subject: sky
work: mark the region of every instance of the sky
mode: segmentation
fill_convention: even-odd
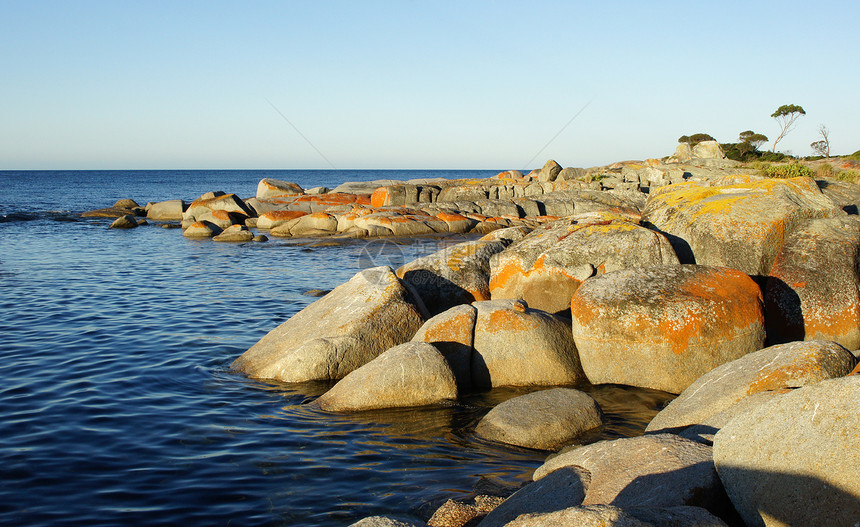
[[[678,137],[704,131],[722,142],[736,142],[739,132],[750,129],[775,139],[780,129],[770,115],[782,104],[799,104],[808,112],[777,147],[797,155],[809,155],[822,123],[829,129],[833,154],[849,154],[860,149],[860,71],[858,67],[860,4],[841,1],[676,2],[474,1],[182,1],[0,0],[0,169],[123,169],[196,168],[351,169],[372,168],[531,169],[552,158],[564,166],[598,166],[622,160],[660,157],[674,153]]]

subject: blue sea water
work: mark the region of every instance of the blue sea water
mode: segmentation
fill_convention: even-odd
[[[543,460],[545,453],[487,443],[474,435],[475,424],[494,404],[523,391],[499,390],[469,395],[452,406],[343,415],[326,414],[305,405],[331,386],[322,382],[293,385],[256,382],[228,369],[231,362],[261,337],[315,299],[302,294],[311,289],[332,289],[367,265],[403,263],[465,238],[357,241],[341,245],[277,239],[264,243],[226,244],[182,238],[181,231],[152,225],[130,230],[108,230],[109,219],[81,218],[79,213],[129,197],[141,203],[177,198],[189,200],[214,189],[251,197],[261,177],[287,179],[308,187],[360,180],[430,177],[485,177],[497,171],[176,171],[4,171],[0,180],[0,525],[323,525],[346,525],[371,514],[391,514],[424,519],[445,499],[467,496],[483,480],[520,485]],[[636,436],[668,397],[662,393],[609,386],[585,387],[602,405],[610,420],[601,437]]]

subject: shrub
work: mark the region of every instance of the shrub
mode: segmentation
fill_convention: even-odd
[[[834,177],[834,171],[833,167],[829,164],[823,164],[817,168],[815,173],[818,178],[830,177]]]
[[[763,175],[770,178],[775,178],[784,179],[807,176],[810,177],[814,176],[814,172],[808,167],[795,163],[789,163],[791,164],[775,165],[771,165],[765,169]]]
[[[860,171],[854,170],[845,170],[838,173],[836,177],[838,180],[847,182],[852,183],[858,183],[860,180]]]
[[[771,164],[763,161],[755,161],[751,163],[751,168],[752,168],[758,171],[759,171],[763,176],[766,169],[771,166]]]
[[[678,140],[679,143],[688,143],[692,147],[696,145],[701,142],[705,141],[716,140],[708,134],[704,133],[697,133],[690,136],[685,135],[681,136]]]

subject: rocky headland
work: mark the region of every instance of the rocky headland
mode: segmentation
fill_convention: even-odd
[[[723,156],[716,142],[705,142],[661,160],[631,161],[594,169],[564,168],[553,161],[528,174],[510,170],[484,180],[379,181],[305,190],[293,183],[264,179],[251,199],[213,191],[189,203],[176,200],[140,206],[128,199],[86,215],[118,218],[112,227],[135,228],[144,214],[151,223],[181,224],[183,235],[227,242],[266,241],[266,236],[344,239],[472,233],[475,238],[396,268],[376,267],[363,270],[280,325],[234,361],[232,368],[254,378],[281,382],[332,381],[333,388],[311,403],[330,413],[445,404],[470,391],[506,386],[531,387],[532,392],[497,405],[474,430],[483,439],[552,452],[528,484],[512,493],[476,493],[474,500],[445,502],[430,518],[371,517],[353,525],[503,526],[574,525],[653,526],[860,526],[860,222],[860,187],[830,179],[769,179]],[[637,437],[592,442],[605,420],[598,402],[577,388],[585,383],[636,386],[678,394]]]

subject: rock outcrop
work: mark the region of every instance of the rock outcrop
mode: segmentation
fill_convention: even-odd
[[[652,192],[643,213],[643,220],[669,236],[682,263],[692,263],[733,268],[753,276],[767,276],[787,236],[810,218],[830,217],[844,214],[831,200],[824,196],[811,178],[796,178],[783,180],[769,179],[723,185],[720,181],[684,183],[658,189]]]
[[[308,306],[266,335],[233,363],[233,368],[255,378],[294,382],[314,380],[339,379],[396,345],[409,341],[421,325],[424,318],[414,299],[388,267],[377,267],[364,270],[323,297]]]

